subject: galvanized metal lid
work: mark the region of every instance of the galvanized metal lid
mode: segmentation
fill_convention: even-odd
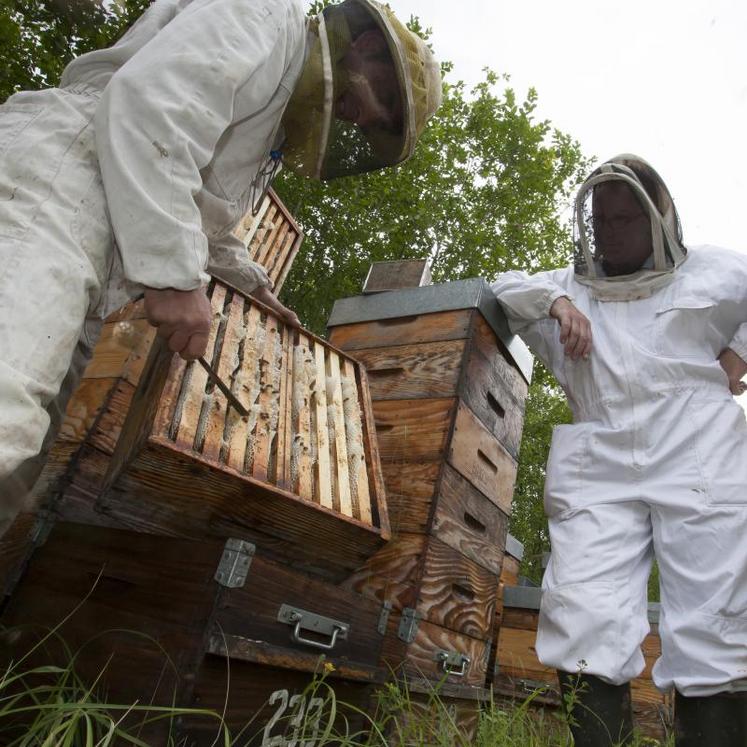
[[[482,277],[414,288],[410,288],[347,298],[336,301],[328,322],[329,327],[472,308],[477,308],[498,338],[507,349],[514,363],[527,381],[531,380],[533,357],[524,342],[510,331],[507,321],[488,283]]]

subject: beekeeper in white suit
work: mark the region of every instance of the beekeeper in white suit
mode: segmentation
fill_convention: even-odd
[[[211,319],[205,287],[211,273],[271,304],[292,323],[298,320],[271,295],[267,274],[247,258],[244,246],[231,233],[248,208],[260,201],[280,161],[308,177],[327,179],[396,164],[408,158],[441,97],[440,70],[427,47],[383,6],[371,0],[347,0],[308,22],[298,0],[157,0],[115,46],[78,57],[65,69],[60,88],[15,94],[0,109],[0,387],[0,534],[16,512],[19,499],[38,472],[37,456],[46,433],[50,439],[62,408],[95,342],[102,317],[132,297],[144,292],[146,314],[174,351],[191,360],[204,353]]]
[[[744,413],[731,395],[742,390],[740,380],[747,367],[747,256],[711,247],[685,249],[673,200],[659,175],[639,157],[625,155],[603,164],[581,187],[576,204],[577,259],[573,266],[529,276],[521,272],[503,273],[492,287],[511,324],[553,373],[567,395],[575,422],[555,428],[547,469],[545,494],[552,553],[545,579],[536,649],[542,662],[559,670],[563,688],[578,688],[573,730],[576,747],[606,745],[627,737],[632,727],[628,682],[645,668],[640,646],[647,633],[647,581],[654,556],[660,568],[662,654],[652,672],[659,689],[676,688],[677,747],[743,747],[747,742],[747,429]]]

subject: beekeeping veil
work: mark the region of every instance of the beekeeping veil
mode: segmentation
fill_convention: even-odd
[[[442,84],[439,65],[424,42],[399,22],[388,7],[372,0],[346,0],[340,4],[328,6],[309,23],[309,49],[306,64],[283,117],[285,140],[282,149],[283,164],[302,175],[323,180],[370,171],[402,162],[411,156],[427,121],[440,105]],[[403,115],[401,124],[394,127],[368,126],[364,129],[353,123],[335,117],[335,104],[350,84],[352,74],[345,67],[344,58],[354,39],[370,29],[378,29],[383,33],[396,76]]]
[[[645,298],[671,281],[675,270],[685,260],[687,251],[682,242],[681,226],[671,195],[658,173],[644,159],[625,153],[608,161],[594,171],[582,185],[576,198],[574,222],[575,255],[575,276],[577,281],[591,287],[593,297],[603,301],[618,301]],[[606,276],[603,269],[604,261],[603,251],[596,240],[593,223],[592,204],[594,188],[607,182],[625,183],[630,187],[649,219],[653,251],[652,256],[642,268],[633,273],[625,275]],[[648,185],[651,195],[646,190],[644,184]]]

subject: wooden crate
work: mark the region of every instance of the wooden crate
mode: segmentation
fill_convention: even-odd
[[[351,588],[392,608],[384,654],[386,665],[437,679],[443,676],[448,683],[481,687],[491,680],[489,665],[496,599],[503,558],[531,360],[522,344],[509,334],[494,298],[484,281],[465,281],[339,301],[330,320],[330,340],[366,364],[394,539],[345,582]]]
[[[540,588],[506,586],[503,603],[503,619],[499,634],[495,686],[498,692],[524,699],[539,687],[546,687],[545,699],[559,704],[557,677],[555,670],[544,665],[538,660],[535,645],[539,616]],[[651,680],[651,671],[654,663],[661,653],[661,643],[658,633],[658,605],[649,605],[649,619],[652,629],[641,646],[646,664],[643,673],[631,682],[633,708],[636,724],[649,736],[660,738],[664,737],[664,725],[671,723],[671,697],[658,691]]]
[[[116,424],[105,431],[119,434],[115,444],[88,456],[76,482],[78,501],[93,493],[97,511],[119,525],[144,531],[192,537],[237,535],[259,540],[267,551],[305,568],[339,578],[353,570],[388,538],[388,522],[364,372],[358,364],[308,333],[284,326],[264,307],[217,282],[209,290],[214,316],[207,357],[251,414],[241,418],[197,362],[188,364],[156,345],[133,398],[111,415]],[[95,446],[101,446],[98,430],[93,431]]]
[[[250,209],[233,232],[247,246],[249,257],[265,268],[273,285],[276,295],[280,292],[303,240],[303,233],[274,190],[270,189],[263,201],[257,214],[253,215]]]
[[[267,559],[259,550],[214,539],[189,540],[58,522],[43,545],[35,552],[24,576],[1,617],[3,625],[24,630],[12,648],[2,648],[3,667],[23,653],[43,628],[58,625],[74,608],[79,607],[58,632],[77,657],[76,669],[90,684],[101,674],[97,689],[113,702],[208,708],[223,712],[234,732],[253,718],[250,735],[257,733],[257,740],[237,743],[261,745],[263,736],[292,735],[292,724],[273,720],[280,710],[291,717],[304,696],[304,689],[327,664],[333,669],[325,681],[334,688],[339,700],[366,710],[372,690],[384,680],[385,671],[377,667],[384,636],[378,631],[381,605]],[[191,718],[181,721],[177,736],[189,744],[209,745],[216,736],[215,721]],[[165,745],[165,724],[156,724],[141,736],[148,744]],[[61,647],[49,644],[37,663],[66,663]],[[294,638],[295,625],[282,614],[285,607],[300,611],[299,635]],[[314,615],[329,623],[344,626],[334,640]],[[353,727],[363,728],[362,717]]]

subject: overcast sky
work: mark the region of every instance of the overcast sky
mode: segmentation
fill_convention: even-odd
[[[744,146],[747,121],[747,5],[746,0],[628,0],[624,2],[589,0],[389,0],[392,7],[404,21],[412,13],[433,30],[432,43],[438,57],[455,63],[451,80],[480,81],[484,66],[511,75],[511,83],[520,95],[533,85],[539,94],[539,114],[577,139],[586,155],[605,159],[621,152],[634,152],[648,160],[667,182],[679,210],[687,244],[709,243],[747,251],[744,220],[747,209],[747,153]]]

